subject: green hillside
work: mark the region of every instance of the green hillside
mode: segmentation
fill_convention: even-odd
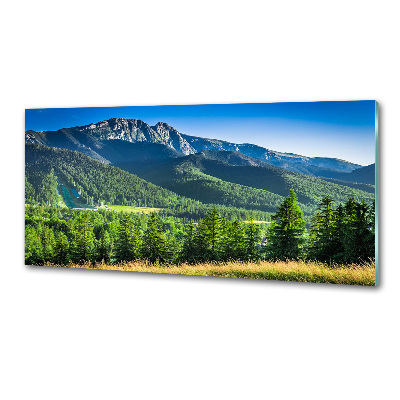
[[[359,168],[355,170],[350,172],[330,171],[328,173],[323,171],[318,171],[316,176],[319,176],[349,182],[356,182],[360,184],[364,184],[373,185],[375,184],[375,163],[367,166]]]
[[[240,153],[230,152],[215,152],[210,151],[195,155],[190,156],[197,167],[206,173],[220,178],[224,180],[266,190],[285,196],[290,188],[294,189],[298,188],[299,197],[301,201],[307,203],[311,201],[323,191],[328,194],[332,194],[338,190],[338,186],[342,187],[345,186],[363,192],[374,193],[376,188],[372,185],[347,181],[343,181],[321,177],[319,178],[293,172],[264,163],[260,164],[258,160],[245,156]],[[362,193],[349,191],[345,189],[351,195],[363,197]],[[347,175],[352,175],[360,170],[356,170],[351,173],[347,173]],[[327,185],[324,181],[335,184],[335,186]],[[305,186],[310,188],[304,191]],[[343,192],[343,187],[339,189]]]
[[[178,216],[192,218],[199,218],[205,215],[211,206],[192,199],[184,197],[146,181],[132,174],[110,165],[99,162],[79,152],[63,149],[50,148],[40,145],[26,144],[25,158],[26,162],[26,203],[58,204],[62,199],[63,190],[61,190],[60,183],[67,188],[70,194],[72,188],[81,193],[82,198],[89,198],[90,202],[141,207],[152,207],[164,209],[167,213]],[[248,219],[252,217],[262,220],[269,220],[270,214],[260,211],[251,211],[243,209],[221,206],[221,213],[228,218]]]
[[[357,201],[364,200],[371,203],[374,198],[374,194],[357,188],[366,185],[351,187],[330,182],[314,177],[296,173],[268,165],[250,165],[247,157],[236,161],[240,165],[230,165],[226,163],[227,152],[205,152],[170,161],[159,168],[140,175],[145,179],[179,194],[199,200],[205,203],[214,203],[218,198],[220,203],[231,206],[247,208],[273,212],[287,194],[291,188],[297,193],[301,208],[305,214],[312,214],[324,196],[329,195],[337,202],[346,202],[349,197],[355,197]]]

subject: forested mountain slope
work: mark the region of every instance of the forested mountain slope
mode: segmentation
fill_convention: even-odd
[[[36,174],[47,173],[52,169],[58,175],[84,194],[88,193],[97,200],[101,200],[112,203],[119,203],[123,204],[125,200],[136,202],[138,206],[145,205],[150,202],[152,206],[166,207],[169,204],[174,204],[182,200],[179,196],[118,168],[97,161],[78,152],[61,149],[56,149],[38,145],[32,145],[26,144],[26,174],[28,181],[32,181],[32,177]]]
[[[344,186],[364,191],[370,193],[375,193],[375,184],[359,183],[350,181],[346,181],[342,180],[323,177],[320,177],[322,180],[339,185]]]
[[[323,177],[330,178],[343,181],[360,183],[364,184],[375,185],[375,163],[370,165],[366,166],[347,173],[343,172],[335,171],[327,171],[322,172],[320,171],[316,174]]]
[[[298,196],[301,208],[307,214],[313,213],[323,197],[328,194],[337,202],[345,202],[348,198],[353,196],[358,200],[365,200],[371,203],[375,194],[325,181],[319,178],[299,174],[269,165],[230,165],[222,161],[226,155],[219,160],[218,153],[224,152],[210,152],[197,154],[173,160],[163,164],[161,168],[156,168],[140,175],[145,179],[180,194],[208,203],[214,203],[216,198],[221,199],[220,203],[238,207],[246,207],[269,211],[274,209],[290,189],[294,189]]]
[[[305,174],[295,173],[279,167],[274,166],[266,162],[243,154],[235,151],[226,151],[204,150],[199,153],[187,156],[192,162],[199,163],[200,170],[210,175],[220,178],[224,180],[270,191],[284,196],[290,188],[286,185],[282,186],[281,183],[276,181],[276,176],[282,177],[295,176],[299,179],[311,180]],[[154,169],[164,168],[162,164],[173,159],[181,158],[168,164],[172,165],[183,162],[184,158],[180,153],[175,152],[163,145],[141,143],[129,144],[134,147],[134,154],[131,155],[131,162],[126,157],[124,162],[116,163],[115,165],[129,172],[142,176]],[[352,182],[351,177],[356,175],[357,169],[351,173],[343,173],[331,170],[319,169],[318,174],[334,175],[349,177],[348,180],[342,180],[322,177],[318,180],[320,188],[322,180],[370,193],[375,193],[375,187],[369,184]],[[241,167],[243,168],[229,168],[229,166]],[[360,167],[360,171],[365,169]]]
[[[203,217],[210,208],[210,206],[190,198],[186,198],[142,179],[132,174],[115,167],[97,161],[81,153],[65,149],[56,149],[40,145],[26,144],[25,153],[26,173],[26,201],[34,203],[40,199],[51,203],[51,198],[56,196],[57,181],[55,177],[80,191],[83,197],[90,196],[97,202],[103,201],[110,204],[119,204],[123,205],[157,207],[167,209],[173,214],[192,218]],[[248,211],[220,206],[221,213],[229,218],[235,218],[248,219],[252,214],[256,218],[269,220],[269,214],[255,211],[253,214]]]
[[[238,183],[252,187],[264,189],[284,196],[290,188],[310,186],[310,190],[307,190],[312,196],[324,191],[330,190],[337,191],[337,186],[326,185],[323,181],[327,181],[342,186],[347,186],[351,188],[370,193],[374,193],[375,189],[373,185],[363,184],[322,178],[322,179],[296,173],[264,163],[240,153],[228,152],[209,151],[194,155],[188,157],[199,167],[201,171],[227,181]],[[343,173],[344,175],[355,174],[358,170],[351,173]],[[310,200],[304,197],[303,201],[307,202]],[[299,183],[293,184],[293,182],[302,182],[301,186]]]

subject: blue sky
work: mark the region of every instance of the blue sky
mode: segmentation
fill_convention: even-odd
[[[97,107],[79,108],[66,108],[32,109],[26,110],[26,130],[42,131],[84,125],[115,117],[119,117],[140,119],[152,125],[160,121],[167,123],[182,133],[208,138],[216,138],[237,143],[252,143],[274,150],[299,154],[309,156],[334,157],[365,165],[375,162],[375,101],[346,101],[344,102],[307,102],[285,103],[227,104],[164,106]]]

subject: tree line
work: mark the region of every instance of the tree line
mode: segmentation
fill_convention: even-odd
[[[227,220],[215,207],[207,212],[204,218],[197,221],[161,216],[154,213],[149,216],[107,211],[92,212],[30,206],[26,206],[25,259],[27,264],[41,264],[49,262],[60,264],[65,264],[71,261],[79,263],[84,261],[113,263],[144,259],[152,263],[168,263],[240,260],[312,259],[330,263],[347,263],[364,261],[374,257],[375,236],[374,232],[375,220],[374,207],[350,197],[344,205],[335,206],[333,200],[328,196],[323,198],[308,230],[295,193],[292,189],[273,217],[273,221],[266,230],[265,224],[258,224],[253,221]]]
[[[220,261],[230,259],[258,259],[260,235],[260,227],[253,222],[246,224],[236,221],[229,221],[222,217],[215,207],[198,224],[191,220],[186,223],[165,219],[154,213],[149,216],[140,216],[127,213],[119,213],[108,211],[102,212],[103,215],[112,216],[111,220],[102,219],[100,224],[95,221],[101,217],[99,212],[75,211],[76,215],[64,220],[58,219],[56,215],[58,210],[53,210],[44,217],[38,209],[43,207],[30,206],[26,217],[25,240],[25,259],[27,264],[40,264],[48,262],[63,264],[70,262],[101,261],[109,263],[122,262],[145,259],[153,263],[171,263],[203,261]]]
[[[351,196],[344,205],[340,204],[336,207],[332,198],[327,195],[321,200],[317,212],[312,216],[310,230],[306,233],[306,223],[300,208],[297,203],[297,198],[294,191],[290,189],[290,193],[273,217],[274,222],[269,232],[269,240],[266,252],[268,258],[285,259],[309,259],[332,263],[343,263],[362,262],[375,258],[375,204],[369,205],[364,201],[358,202]]]

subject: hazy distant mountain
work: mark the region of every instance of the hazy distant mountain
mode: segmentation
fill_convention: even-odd
[[[321,176],[338,180],[361,183],[372,185],[375,185],[375,163],[367,166],[359,168],[349,173],[345,173],[336,171],[325,171],[318,174]]]
[[[128,163],[136,157],[135,153],[143,148],[134,147],[126,144],[141,143],[164,145],[174,152],[168,155],[174,158],[183,155],[188,155],[198,153],[202,151],[220,151],[239,152],[246,156],[292,171],[313,175],[329,174],[331,170],[348,173],[362,166],[346,161],[333,158],[309,157],[288,153],[284,153],[271,150],[252,144],[240,144],[214,139],[209,139],[182,134],[166,123],[160,122],[153,126],[136,119],[113,118],[109,120],[78,127],[66,128],[55,131],[45,131],[41,132],[27,131],[25,137],[27,142],[45,145],[52,147],[65,148],[79,151],[105,163]],[[160,150],[154,148],[153,156]],[[163,154],[167,157],[167,153],[164,149]],[[153,152],[149,147],[146,151]]]

